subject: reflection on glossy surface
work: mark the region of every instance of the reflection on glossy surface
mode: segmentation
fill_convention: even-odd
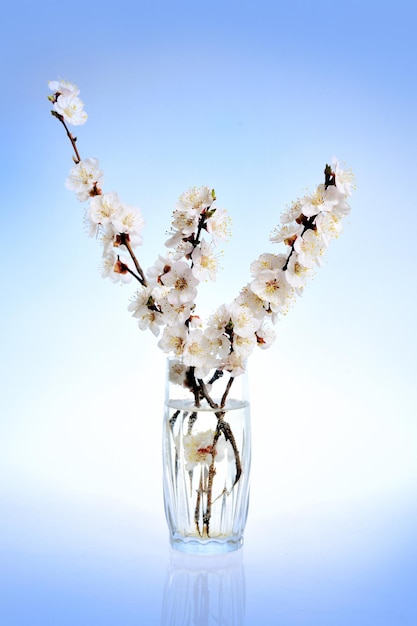
[[[222,555],[210,556],[190,555],[171,550],[166,576],[162,607],[161,626],[206,626],[224,624],[231,626],[243,626],[245,613],[245,579],[242,555],[242,551]]]

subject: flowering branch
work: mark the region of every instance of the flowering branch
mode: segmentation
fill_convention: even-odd
[[[350,211],[348,200],[354,188],[352,172],[343,170],[336,159],[324,168],[324,183],[318,185],[314,191],[294,201],[281,217],[281,222],[270,235],[270,242],[285,245],[284,253],[262,253],[250,266],[252,278],[231,303],[221,305],[204,324],[195,309],[199,282],[215,279],[218,268],[218,254],[214,251],[219,242],[228,240],[230,220],[225,209],[217,207],[215,191],[209,187],[193,187],[180,196],[173,212],[166,253],[159,256],[146,273],[142,269],[134,249],[142,244],[143,217],[138,208],[121,202],[117,192],[102,192],[102,173],[96,158],[81,159],[74,136],[69,132],[68,125],[83,125],[87,119],[77,86],[64,81],[50,81],[49,86],[53,93],[49,98],[53,105],[52,115],[63,125],[75,154],[73,167],[66,182],[67,188],[74,191],[79,201],[89,203],[84,216],[90,236],[98,238],[103,247],[102,275],[116,282],[128,282],[133,278],[141,285],[128,306],[141,330],[149,329],[155,336],[159,336],[158,347],[179,360],[171,366],[177,377],[176,383],[190,390],[194,403],[183,444],[196,438],[197,446],[193,454],[200,466],[200,475],[195,504],[194,515],[197,531],[209,535],[213,501],[213,485],[221,447],[229,443],[234,455],[235,477],[230,490],[225,487],[220,495],[229,495],[242,475],[240,453],[230,424],[224,420],[228,407],[228,398],[235,378],[244,372],[248,358],[256,347],[266,349],[274,342],[275,333],[271,326],[287,311],[297,296],[301,294],[316,265],[320,265],[331,240],[337,238],[342,229],[342,220]],[[191,431],[201,409],[211,409],[217,420],[216,429],[193,435]],[[213,400],[211,387],[226,372],[230,374],[220,401]],[[181,412],[176,410],[170,418],[171,433]],[[189,462],[190,483],[195,462]],[[209,469],[201,463],[210,455]],[[188,410],[183,412],[183,421],[188,414]]]
[[[281,223],[269,238],[272,243],[284,243],[288,252],[279,254],[263,253],[250,266],[253,278],[230,304],[219,307],[205,324],[195,312],[198,286],[202,280],[215,280],[218,263],[214,249],[218,242],[228,238],[229,219],[225,210],[217,207],[215,191],[208,187],[192,188],[181,195],[173,212],[170,236],[166,243],[168,254],[159,257],[145,276],[133,248],[141,245],[144,222],[139,209],[122,203],[115,192],[101,192],[102,173],[96,159],[81,160],[74,136],[69,132],[67,124],[82,125],[87,119],[77,86],[64,81],[50,81],[49,86],[54,94],[48,98],[53,104],[52,114],[63,124],[76,155],[66,186],[75,192],[79,201],[90,203],[85,218],[91,236],[98,237],[103,245],[102,275],[116,282],[128,282],[133,276],[143,287],[134,296],[128,308],[137,319],[140,329],[150,329],[155,336],[161,335],[158,345],[164,352],[178,356],[193,372],[193,390],[197,407],[201,398],[209,399],[202,382],[196,383],[195,377],[201,382],[211,369],[229,371],[233,379],[244,371],[246,361],[255,347],[268,348],[276,336],[269,323],[275,324],[279,316],[286,313],[297,295],[301,295],[315,265],[319,265],[330,241],[341,233],[341,219],[351,211],[347,200],[355,186],[352,174],[341,169],[336,159],[331,166],[326,163],[324,184],[318,185],[313,193],[296,200],[282,216]],[[133,265],[121,254],[115,254],[114,248],[127,251]],[[221,401],[226,402],[229,387]],[[211,242],[202,237],[206,232]]]
[[[78,200],[90,203],[85,218],[91,235],[99,238],[103,245],[102,275],[116,282],[128,282],[133,276],[143,287],[134,296],[128,308],[137,319],[140,329],[150,329],[159,339],[158,345],[163,351],[180,357],[184,364],[195,369],[195,377],[201,381],[211,369],[230,371],[232,378],[244,372],[245,362],[255,347],[268,348],[276,336],[269,323],[275,324],[280,315],[286,313],[297,295],[301,295],[315,265],[319,265],[331,240],[340,234],[342,218],[351,211],[347,200],[355,186],[352,174],[341,169],[337,160],[326,166],[324,184],[318,185],[313,193],[296,200],[282,216],[280,226],[271,234],[270,241],[288,246],[285,254],[262,253],[250,266],[253,278],[230,304],[219,307],[205,324],[196,313],[196,300],[199,282],[206,280],[215,280],[218,262],[214,249],[220,240],[226,240],[229,235],[229,219],[225,210],[217,207],[214,190],[208,187],[192,188],[180,196],[173,213],[170,236],[166,243],[168,253],[159,257],[145,275],[133,249],[142,243],[143,218],[139,209],[122,203],[115,192],[101,192],[101,173],[96,159],[81,160],[74,136],[69,132],[67,124],[79,125],[85,123],[87,117],[76,86],[64,81],[51,81],[49,85],[54,94],[48,98],[53,104],[52,114],[63,124],[76,155],[66,186],[75,192]],[[200,383],[199,390],[194,389],[197,404],[206,395]],[[122,256],[123,249],[127,251],[129,258]],[[114,247],[120,248],[120,254],[115,254]],[[211,241],[204,239],[207,233]]]

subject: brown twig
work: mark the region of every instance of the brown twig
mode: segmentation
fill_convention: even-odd
[[[233,451],[235,456],[236,474],[233,486],[234,487],[240,478],[242,472],[242,468],[241,464],[239,451],[231,428],[229,424],[222,419],[219,423],[221,429],[227,441],[229,441],[232,446]]]
[[[67,135],[71,143],[74,150],[76,157],[74,158],[73,156],[73,159],[76,164],[80,163],[81,159],[76,144],[77,138],[72,135],[67,126],[62,115],[53,110],[52,109],[51,114],[55,117],[61,122],[65,129]]]
[[[215,461],[218,439],[222,433],[226,440],[230,442],[235,456],[236,473],[232,488],[234,487],[239,480],[242,473],[242,467],[238,447],[232,430],[229,423],[224,421],[225,411],[219,411],[215,409],[223,408],[233,383],[235,377],[230,377],[223,395],[221,401],[220,407],[211,397],[203,380],[195,378],[195,367],[190,367],[189,377],[194,396],[200,398],[200,396],[206,400],[211,408],[215,410],[215,414],[218,420],[216,430],[214,435],[211,454],[212,458],[209,469],[207,489],[207,500],[206,509],[203,515],[203,527],[209,537],[209,531],[213,499],[213,482],[216,472]],[[200,492],[198,494],[195,514],[197,513],[197,509],[200,505]]]
[[[232,385],[234,381],[234,377],[230,376],[224,393],[221,400],[220,406],[222,409],[225,405],[227,397],[230,391]]]
[[[198,384],[197,383],[195,376],[195,367],[190,366],[189,371],[188,381],[192,390],[194,397],[195,403],[195,405],[198,409],[200,406],[200,388]]]
[[[219,408],[217,403],[215,403],[209,394],[206,386],[203,380],[202,379],[198,379],[198,384],[201,391],[201,396],[205,398],[212,409],[215,409]]]
[[[194,514],[194,518],[196,526],[197,532],[198,532],[200,536],[202,536],[202,532],[201,532],[199,523],[201,499],[203,491],[202,474],[201,472],[200,474],[200,480],[199,487],[197,493],[197,497],[196,506]],[[204,531],[204,520],[203,522],[203,533]],[[204,514],[203,516],[203,521],[204,519]]]
[[[130,243],[130,239],[128,233],[119,233],[118,237],[119,245],[124,245],[127,249],[139,275],[139,278],[137,275],[136,277],[143,286],[147,288],[147,283],[145,275],[134,253]]]
[[[208,537],[210,530],[211,510],[212,506],[213,484],[214,477],[216,473],[215,461],[217,442],[219,438],[221,433],[218,423],[213,440],[212,449],[212,458],[209,469],[207,491],[207,502],[206,509],[203,516],[203,528],[205,528]]]

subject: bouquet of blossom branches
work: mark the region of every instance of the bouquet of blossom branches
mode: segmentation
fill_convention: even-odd
[[[270,242],[283,245],[283,252],[261,254],[250,266],[252,278],[231,303],[220,305],[204,323],[196,308],[197,287],[201,281],[214,281],[218,267],[217,244],[229,237],[230,219],[225,209],[218,207],[214,189],[204,186],[191,188],[180,196],[173,212],[170,235],[165,244],[167,250],[145,274],[139,262],[136,250],[142,243],[143,218],[139,209],[121,201],[117,192],[102,190],[102,173],[96,158],[81,159],[75,138],[68,129],[68,125],[82,125],[88,120],[75,84],[60,80],[48,82],[53,95],[48,96],[53,105],[52,113],[63,125],[74,150],[73,165],[66,183],[67,188],[74,191],[79,201],[88,203],[85,218],[90,235],[99,239],[103,247],[102,275],[116,282],[136,281],[139,287],[128,306],[142,330],[148,329],[159,338],[158,347],[168,354],[178,357],[178,366],[173,374],[194,392],[196,407],[203,398],[212,403],[202,379],[213,369],[218,372],[229,371],[231,381],[245,370],[245,362],[256,347],[269,348],[275,337],[273,327],[280,315],[285,314],[296,297],[302,293],[307,280],[312,276],[315,266],[320,265],[330,241],[338,236],[342,227],[342,220],[350,211],[348,200],[354,187],[352,172],[343,170],[336,159],[324,169],[324,181],[313,191],[294,201],[281,216],[281,223],[271,233]],[[227,395],[226,391],[219,404],[223,406]]]
[[[244,372],[247,359],[256,347],[269,348],[275,337],[273,326],[302,292],[315,267],[320,264],[330,242],[340,234],[343,219],[350,211],[348,200],[355,184],[352,173],[342,169],[336,159],[324,168],[324,181],[316,189],[293,202],[281,216],[281,222],[271,233],[270,242],[282,245],[283,252],[262,254],[249,266],[252,277],[231,303],[219,306],[205,322],[199,315],[196,306],[198,287],[201,281],[215,281],[218,265],[217,245],[229,237],[230,219],[225,208],[217,207],[215,190],[205,186],[191,188],[180,196],[173,212],[166,252],[159,256],[147,272],[143,272],[136,250],[142,243],[143,217],[138,208],[122,202],[117,193],[101,189],[103,175],[96,158],[80,159],[77,142],[67,126],[84,124],[87,118],[77,87],[65,81],[49,81],[53,115],[63,126],[72,145],[74,163],[66,183],[68,189],[74,191],[79,201],[86,202],[85,220],[90,236],[97,238],[103,246],[102,275],[116,282],[136,281],[138,287],[128,307],[142,330],[148,329],[159,338],[158,346],[173,358],[169,367],[169,378],[175,389],[187,395],[187,400],[168,398],[166,405],[166,432],[164,442],[164,480],[165,508],[173,545],[179,538],[222,541],[231,536],[234,548],[240,545],[247,512],[248,492],[248,474],[250,462],[250,447],[245,429],[244,411],[247,404],[228,398],[234,380]],[[217,382],[226,374],[220,394]]]

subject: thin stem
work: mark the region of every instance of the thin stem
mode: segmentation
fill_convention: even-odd
[[[124,233],[120,234],[121,241],[126,247],[134,263],[136,269],[140,277],[139,281],[144,287],[148,286],[145,275],[134,253],[130,243],[129,236]]]
[[[207,384],[211,385],[216,381],[223,376],[223,371],[219,369],[216,369],[213,375],[210,379]]]
[[[172,429],[175,424],[176,421],[180,413],[180,410],[178,410],[174,412],[169,421],[171,428]]]
[[[196,237],[195,238],[195,242],[194,247],[197,247],[200,243],[200,239],[201,232],[207,220],[205,212],[203,215],[201,215],[199,220]]]
[[[229,394],[231,387],[234,381],[234,377],[230,376],[224,393],[221,400],[220,407],[223,408],[224,408],[228,394]]]
[[[200,469],[200,480],[199,487],[197,491],[197,495],[196,506],[194,514],[194,518],[196,526],[196,529],[200,536],[202,536],[202,532],[201,532],[199,523],[200,513],[201,498],[203,491],[202,473]],[[204,514],[203,516],[203,533],[204,531]]]
[[[142,284],[143,284],[141,279],[134,271],[130,269],[127,265],[123,264],[126,269],[126,271],[132,275],[135,278]]]
[[[236,474],[233,486],[234,487],[239,480],[242,473],[242,468],[239,451],[231,428],[229,424],[222,419],[219,424],[219,426],[225,436],[226,440],[228,440],[232,446],[235,456]]]
[[[192,431],[192,428],[198,416],[198,414],[195,410],[194,412],[192,412],[188,420],[187,436],[188,435],[190,435]]]
[[[218,419],[218,422],[213,440],[211,455],[212,455],[212,460],[209,469],[207,492],[207,501],[206,510],[203,517],[203,523],[206,530],[207,536],[209,536],[209,529],[211,517],[211,512],[213,500],[213,481],[216,473],[215,460],[218,440],[221,434],[223,434],[226,440],[230,442],[235,456],[236,473],[232,488],[233,489],[239,480],[242,473],[242,468],[239,451],[231,427],[223,418],[225,414],[224,412],[215,413]]]
[[[207,489],[207,501],[206,510],[203,516],[203,525],[205,528],[207,536],[209,536],[209,531],[211,516],[212,501],[213,489],[213,483],[214,477],[216,473],[215,464],[216,449],[217,443],[221,433],[218,422],[215,434],[213,440],[212,449],[211,453],[212,459],[209,469]]]
[[[205,398],[212,409],[216,409],[219,408],[217,403],[215,403],[209,394],[206,386],[203,380],[202,379],[198,379],[198,384],[200,388],[202,396]]]
[[[187,241],[191,243],[193,247],[192,252],[188,253],[187,258],[191,259],[191,268],[195,265],[192,259],[192,255],[194,251],[201,243],[200,238],[201,232],[206,226],[207,220],[207,216],[205,212],[200,216],[199,220],[196,234],[193,233],[190,237],[184,239],[184,241]]]
[[[312,230],[316,229],[315,222],[315,220],[318,214],[315,215],[311,217],[307,218],[306,219],[303,215],[303,222],[302,222],[304,227],[302,232],[300,235],[301,239],[307,230]],[[283,271],[287,270],[290,259],[294,251],[294,241],[291,245],[291,249],[289,253],[285,263],[282,269]]]
[[[191,383],[191,387],[194,397],[195,401],[195,405],[198,409],[200,406],[200,389],[195,377],[195,367],[191,366],[189,370],[189,382]]]
[[[324,172],[325,176],[325,189],[326,189],[330,186],[336,186],[336,176],[331,167],[327,164],[326,164]]]
[[[73,159],[76,164],[80,163],[81,159],[76,144],[77,138],[72,135],[67,126],[62,115],[53,110],[52,109],[51,114],[55,117],[61,122],[64,127],[66,131],[66,133],[71,143],[74,150],[76,157],[74,158],[73,156]]]

